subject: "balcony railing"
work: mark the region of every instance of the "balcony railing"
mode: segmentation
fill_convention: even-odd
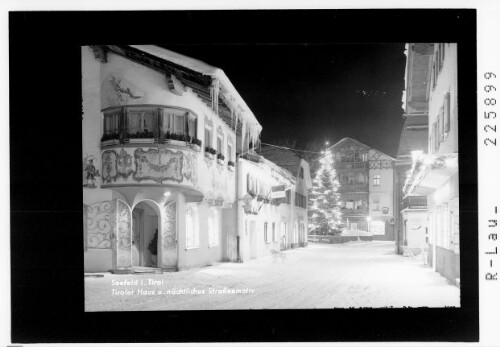
[[[355,215],[368,215],[368,209],[362,208],[356,209],[352,209],[342,208],[341,211],[344,216]]]
[[[104,110],[103,123],[103,134],[101,140],[103,146],[132,143],[167,143],[173,141],[178,141],[193,144],[201,147],[202,143],[197,137],[197,116],[189,110],[175,107],[139,106],[128,106],[126,107],[116,107]]]
[[[427,197],[425,196],[407,196],[403,201],[403,209],[409,208],[410,209],[423,209],[427,208]]]
[[[367,192],[369,191],[369,187],[367,183],[359,184],[347,184],[341,183],[339,188],[338,191],[339,193],[356,192]]]
[[[336,162],[334,165],[335,169],[339,170],[350,169],[368,169],[368,161],[354,161],[350,162]]]

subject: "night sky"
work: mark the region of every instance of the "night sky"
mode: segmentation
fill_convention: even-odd
[[[192,57],[223,69],[263,127],[261,142],[275,144],[297,141],[297,148],[306,148],[309,143],[329,141],[333,143],[347,136],[355,139],[392,156],[396,156],[403,121],[401,100],[404,87],[405,56],[403,43],[392,44],[301,44],[161,45],[166,48]]]

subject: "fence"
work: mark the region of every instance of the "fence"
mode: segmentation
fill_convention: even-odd
[[[308,235],[308,241],[311,242],[322,243],[339,244],[354,241],[371,241],[373,240],[373,236],[340,236],[320,235]]]

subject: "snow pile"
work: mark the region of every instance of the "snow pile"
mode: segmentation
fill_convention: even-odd
[[[460,289],[448,282],[430,267],[423,266],[423,258],[408,259],[394,253],[394,242],[375,241],[370,243],[320,244],[285,251],[286,261],[274,262],[272,256],[246,261],[242,263],[221,263],[208,267],[159,274],[129,275],[106,274],[100,278],[85,277],[85,311],[124,311],[183,310],[285,309],[341,308],[358,307],[460,307]],[[147,291],[180,292],[179,295],[142,295],[138,290]],[[113,285],[113,281],[137,281],[137,285]],[[114,295],[113,291],[133,291],[133,295]],[[245,291],[249,294],[231,294]]]
[[[344,236],[373,236],[373,234],[363,230],[357,230],[349,229],[345,228],[344,230],[343,228],[341,235]]]

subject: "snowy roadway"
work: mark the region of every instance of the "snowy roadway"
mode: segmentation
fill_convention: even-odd
[[[172,273],[132,275],[115,275],[107,273],[101,278],[85,277],[86,311],[187,310],[319,308],[376,307],[439,307],[460,305],[460,292],[457,287],[448,283],[446,279],[423,264],[421,258],[410,259],[394,254],[394,244],[390,242],[353,242],[341,245],[311,244],[307,247],[285,251],[286,258],[270,256],[241,263],[219,263],[211,266]]]

